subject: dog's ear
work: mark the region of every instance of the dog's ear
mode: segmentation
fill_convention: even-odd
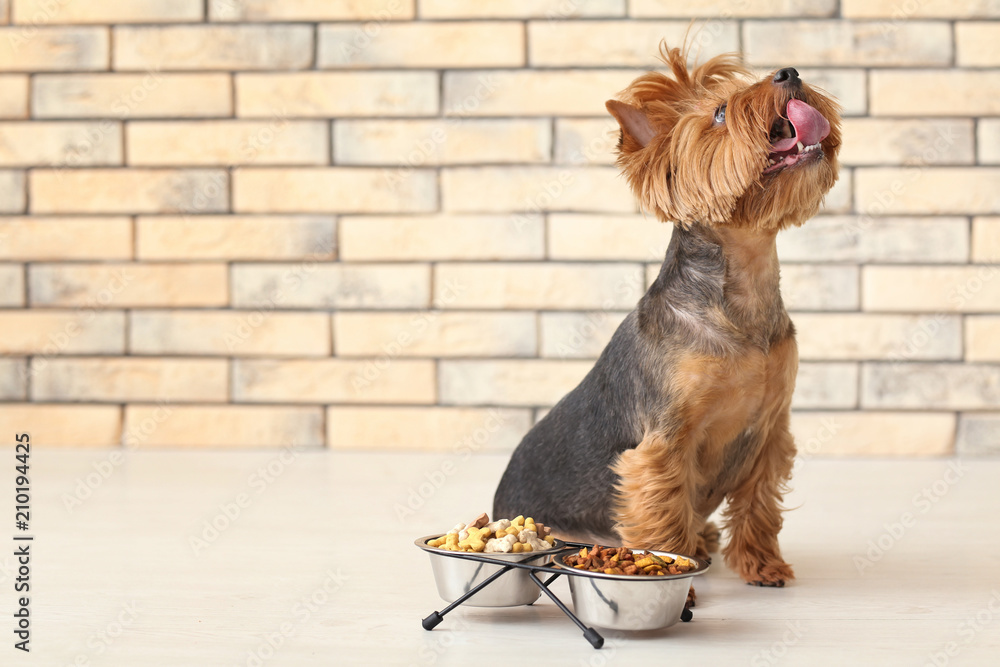
[[[652,139],[658,133],[644,112],[640,109],[616,100],[610,100],[606,102],[606,109],[617,121],[621,129],[621,135],[619,146],[620,152],[630,152],[646,147]]]

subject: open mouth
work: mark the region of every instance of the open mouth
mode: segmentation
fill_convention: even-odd
[[[822,157],[821,141],[829,135],[830,129],[829,122],[814,108],[799,99],[792,99],[787,102],[786,111],[787,119],[779,116],[772,125],[769,137],[772,149],[768,156],[768,166],[762,173],[772,173],[809,159]]]

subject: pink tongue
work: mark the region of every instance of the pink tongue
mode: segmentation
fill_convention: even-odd
[[[829,123],[816,109],[797,99],[790,99],[787,105],[786,111],[788,118],[795,130],[795,136],[779,141],[771,145],[774,152],[790,150],[800,141],[805,147],[818,143],[828,136],[830,129]]]

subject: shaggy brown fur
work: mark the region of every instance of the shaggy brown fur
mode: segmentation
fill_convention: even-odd
[[[643,206],[676,227],[660,274],[616,333],[589,375],[528,433],[515,452],[496,492],[494,510],[497,516],[531,514],[567,536],[705,556],[716,529],[705,521],[725,499],[726,561],[746,582],[779,587],[795,575],[780,554],[777,537],[782,525],[781,502],[796,450],[789,429],[789,410],[798,361],[794,329],[781,299],[775,237],[782,228],[803,223],[817,212],[823,197],[836,180],[840,133],[837,103],[801,82],[795,69],[780,69],[756,84],[734,56],[719,56],[689,72],[685,54],[676,49],[662,52],[673,76],[649,72],[606,106],[622,127],[618,163]]]

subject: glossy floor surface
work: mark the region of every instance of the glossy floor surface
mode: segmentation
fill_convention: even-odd
[[[32,453],[30,655],[13,649],[15,594],[13,453],[8,446],[0,481],[10,521],[0,558],[1,664],[153,666],[463,665],[995,665],[1000,664],[1000,460],[847,461],[806,460],[797,467],[781,544],[799,579],[783,590],[744,586],[717,558],[712,569],[697,580],[698,605],[693,621],[664,631],[633,634],[605,631],[606,645],[597,652],[549,600],[512,609],[456,609],[432,633],[421,629],[420,618],[446,605],[437,596],[427,555],[413,546],[414,537],[439,532],[488,508],[506,457],[429,454],[310,452],[132,452],[40,450]],[[553,590],[569,601],[567,583],[557,581]]]

